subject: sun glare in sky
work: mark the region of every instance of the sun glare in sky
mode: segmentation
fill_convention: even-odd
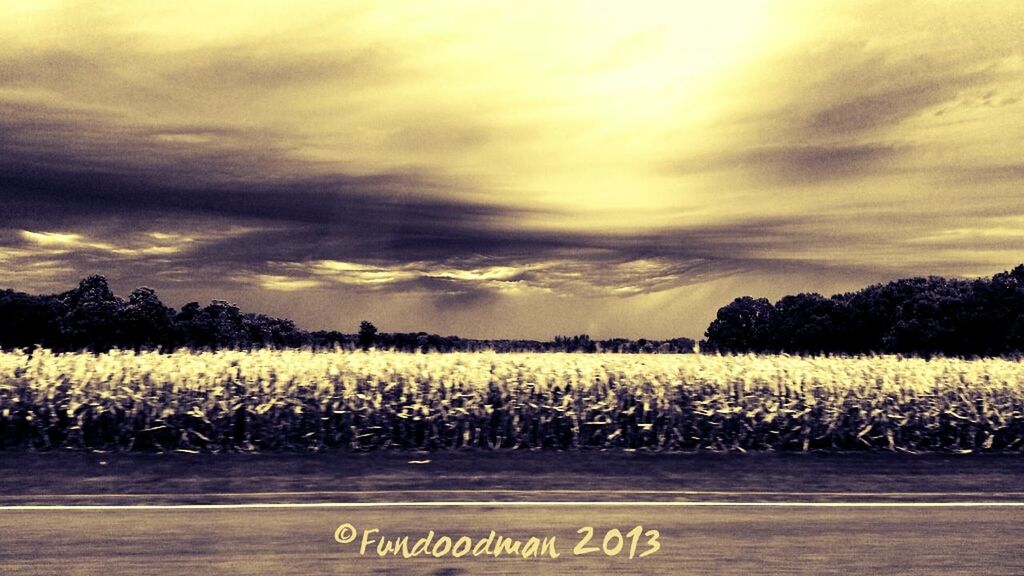
[[[1024,5],[1019,3],[855,2],[201,2],[162,4],[130,2],[8,2],[0,5],[0,275],[3,287],[39,292],[65,290],[89,273],[105,273],[119,292],[150,284],[170,303],[225,297],[249,309],[295,318],[302,327],[351,329],[360,318],[371,318],[386,331],[420,330],[480,337],[540,337],[583,332],[602,337],[699,337],[718,308],[738,296],[848,291],[871,283],[915,275],[987,276],[1024,262],[1021,141],[1024,136]]]

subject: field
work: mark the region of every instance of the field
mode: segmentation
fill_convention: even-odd
[[[793,451],[1018,452],[1024,449],[1024,364],[1008,360],[903,359],[895,357],[819,358],[760,356],[568,354],[425,354],[291,351],[62,354],[39,351],[0,353],[0,446],[6,449],[206,452],[506,449],[686,451]]]

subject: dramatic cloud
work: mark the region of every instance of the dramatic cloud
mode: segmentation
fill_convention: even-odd
[[[716,309],[742,293],[775,297],[798,291],[835,292],[906,275],[989,275],[1024,260],[1024,206],[1019,202],[1024,166],[1016,152],[1024,132],[1024,8],[1016,4],[734,2],[700,6],[668,2],[609,4],[562,2],[273,3],[186,2],[168,10],[140,4],[69,2],[11,3],[0,14],[0,285],[31,291],[65,290],[87,273],[105,273],[121,293],[146,283],[174,304],[225,296],[247,307],[295,318],[305,327],[352,329],[358,318],[370,318],[385,330],[427,330],[477,336],[531,336],[588,331],[595,336],[700,336]]]

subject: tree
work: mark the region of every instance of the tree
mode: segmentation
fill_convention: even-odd
[[[378,329],[370,322],[365,320],[360,323],[358,335],[358,345],[365,351],[369,350],[374,345],[377,335]]]
[[[92,275],[82,280],[77,288],[63,294],[59,297],[66,311],[60,321],[61,331],[66,346],[72,348],[89,348],[95,350],[107,350],[117,345],[123,337],[121,321],[124,302],[115,296],[109,287],[106,278],[100,275]]]
[[[122,324],[126,343],[136,348],[173,345],[175,339],[174,328],[174,311],[162,303],[157,296],[154,290],[148,287],[135,288],[130,295],[127,303],[122,311]]]
[[[556,336],[553,341],[556,348],[566,352],[581,352],[592,353],[597,352],[597,343],[593,341],[588,334],[581,334],[570,337],[562,336]]]
[[[972,299],[972,284],[966,281],[950,280],[938,277],[931,277],[916,285],[916,290],[906,295],[898,307],[888,332],[883,338],[883,344],[886,351],[903,353],[959,355],[966,354],[978,349],[980,343],[966,341],[964,335],[972,331],[969,325],[976,321],[975,314],[970,310]]]
[[[972,325],[973,333],[966,336],[979,344],[982,353],[999,354],[1024,350],[1024,264],[1008,272],[997,273],[990,281],[980,280],[975,282],[973,290],[973,301],[970,307],[976,320]]]
[[[764,350],[769,338],[774,308],[766,298],[755,299],[749,296],[745,296],[736,299],[731,303],[719,309],[716,318],[709,326],[705,334],[710,348],[725,351],[737,352],[758,351]]]
[[[289,347],[299,347],[310,343],[310,336],[297,328],[292,320],[271,317],[260,314],[245,314],[243,318],[246,329],[248,342],[253,346],[262,347],[284,348]]]
[[[221,300],[215,300],[201,310],[196,303],[186,304],[175,318],[180,330],[189,346],[203,348],[243,348],[251,345],[245,319],[237,305]]]
[[[0,348],[27,348],[37,345],[54,346],[60,343],[60,321],[65,312],[59,300],[50,296],[35,296],[10,290],[1,290],[0,295]]]
[[[826,298],[816,293],[803,293],[793,296],[786,296],[774,304],[769,340],[766,344],[769,350],[795,353],[818,353],[839,351],[845,309],[840,301]]]

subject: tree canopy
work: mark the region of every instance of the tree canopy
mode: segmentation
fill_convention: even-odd
[[[841,353],[845,354],[890,353],[909,355],[982,356],[1017,355],[1024,352],[1024,264],[1010,271],[975,280],[951,279],[933,276],[902,279],[827,298],[819,294],[789,295],[772,304],[767,299],[739,298],[720,309],[707,331],[704,348],[732,352]]]
[[[56,350],[162,349],[281,348],[289,347],[342,348],[348,350],[377,348],[409,352],[497,351],[502,352],[591,352],[676,353],[693,351],[694,341],[686,338],[658,341],[618,339],[595,341],[586,335],[560,336],[549,342],[529,340],[478,340],[424,333],[382,333],[369,321],[362,321],[356,334],[328,331],[307,332],[298,328],[292,320],[244,312],[236,305],[224,300],[215,300],[204,306],[197,302],[190,302],[176,310],[162,303],[152,288],[142,287],[134,289],[126,300],[115,295],[102,275],[94,275],[82,280],[76,288],[60,294],[36,296],[9,290],[0,290],[0,348],[28,348],[42,346]]]

